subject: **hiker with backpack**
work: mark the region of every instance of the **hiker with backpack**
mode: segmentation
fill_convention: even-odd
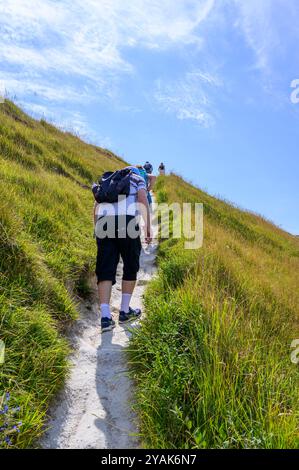
[[[152,174],[153,172],[153,167],[151,163],[147,161],[146,161],[144,165],[143,166],[143,167],[147,173],[148,174]]]
[[[153,166],[147,161],[144,165],[143,167],[145,170],[148,176],[149,183],[148,186],[148,191],[151,191],[153,188],[156,181],[157,176],[152,175],[153,171]]]
[[[151,191],[153,188],[156,180],[155,176],[151,174],[153,170],[153,169],[152,165],[148,162],[143,166],[141,165],[137,165],[136,167],[139,171],[140,176],[143,178],[146,184],[147,190],[147,194],[148,202],[151,210],[152,204],[152,200]]]
[[[104,174],[98,184],[94,184],[92,188],[95,200],[94,213],[95,232],[97,245],[97,253],[96,272],[100,302],[101,324],[102,332],[112,330],[115,326],[115,322],[112,318],[110,307],[110,302],[112,287],[116,281],[117,266],[121,257],[123,261],[122,296],[119,314],[119,324],[125,323],[139,318],[142,310],[130,308],[130,302],[135,285],[139,268],[139,261],[141,250],[140,228],[138,222],[138,212],[142,217],[144,222],[145,240],[148,245],[151,241],[151,228],[150,213],[147,195],[147,186],[136,167],[128,167],[121,170]]]
[[[159,167],[159,174],[161,175],[165,175],[165,166],[163,162],[162,161]]]

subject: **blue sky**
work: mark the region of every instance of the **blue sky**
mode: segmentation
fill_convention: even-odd
[[[232,201],[240,206],[260,213],[292,233],[299,234],[298,204],[299,200],[298,175],[299,99],[291,100],[291,93],[299,96],[291,84],[299,75],[299,26],[299,2],[294,0],[165,0],[7,0],[0,5],[0,87],[35,117],[44,117],[65,129],[72,129],[86,139],[115,151],[133,164],[150,160],[156,168],[162,160],[169,171],[173,170],[211,193]]]

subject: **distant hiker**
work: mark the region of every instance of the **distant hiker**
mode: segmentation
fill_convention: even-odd
[[[159,174],[161,175],[165,175],[165,166],[163,162],[162,162],[159,167]]]
[[[147,190],[147,196],[150,208],[152,204],[152,200],[151,191],[153,189],[156,179],[156,177],[150,173],[154,170],[153,169],[152,165],[148,162],[145,163],[148,164],[147,169],[152,171],[151,172],[147,171],[145,167],[146,166],[138,165],[136,166],[139,171],[140,175],[144,180],[146,184]]]
[[[141,249],[140,231],[137,216],[139,208],[145,225],[145,239],[148,245],[151,241],[151,227],[149,206],[147,198],[147,189],[144,179],[140,176],[139,171],[136,167],[128,167],[113,173],[105,173],[98,184],[94,184],[92,189],[96,201],[94,207],[94,220],[97,245],[97,254],[96,271],[100,303],[101,321],[102,332],[110,330],[116,326],[111,314],[110,303],[112,286],[116,281],[116,273],[118,264],[121,256],[123,262],[122,297],[119,315],[119,323],[124,323],[139,318],[142,310],[130,308],[130,302],[135,285],[139,268],[139,261]]]

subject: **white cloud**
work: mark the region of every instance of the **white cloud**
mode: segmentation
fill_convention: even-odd
[[[63,0],[58,2],[53,0],[7,0],[0,5],[0,62],[12,70],[9,83],[14,93],[16,81],[26,82],[22,89],[19,85],[18,90],[35,87],[38,94],[48,100],[53,99],[53,93],[49,93],[53,76],[87,80],[102,94],[112,97],[115,92],[113,84],[118,77],[125,73],[132,73],[134,67],[126,60],[123,50],[128,47],[140,47],[162,49],[180,44],[198,44],[199,40],[195,32],[196,28],[208,15],[214,4],[214,0],[140,0],[131,0],[127,2],[120,0]]]
[[[87,101],[108,100],[125,109],[124,104],[118,101],[123,78],[135,74],[134,65],[129,59],[128,49],[139,48],[163,51],[192,45],[195,50],[201,49],[203,56],[207,56],[209,48],[202,50],[206,41],[214,40],[219,28],[219,36],[225,31],[222,27],[229,28],[234,24],[238,26],[256,57],[255,66],[266,78],[263,83],[264,89],[270,91],[276,57],[286,55],[286,45],[285,36],[292,37],[298,45],[299,33],[296,20],[299,13],[299,4],[297,0],[224,0],[220,3],[213,0],[21,0],[7,0],[0,3],[0,79],[4,80],[6,88],[10,94],[16,94],[19,99],[28,102],[33,95],[41,101],[40,105],[47,106],[51,103],[71,103],[80,104]],[[160,83],[155,92],[156,99],[165,110],[171,110],[181,119],[190,118],[202,123],[209,122],[212,117],[211,107],[206,101],[215,82],[208,83],[212,76],[198,71],[198,78],[187,76],[177,83]],[[203,63],[213,63],[215,70],[223,58],[216,56]],[[196,96],[187,98],[187,86]],[[294,63],[299,63],[293,48]],[[207,18],[212,19],[205,28]],[[284,68],[276,66],[276,72]]]
[[[248,1],[238,0],[234,0],[239,10],[239,21],[237,21],[237,25],[241,28],[249,45],[254,51],[256,55],[256,66],[261,69],[267,69],[269,58],[269,45],[274,42],[273,33],[271,25],[271,0],[252,0]]]
[[[214,106],[210,98],[211,94],[215,93],[215,89],[221,86],[221,82],[218,78],[200,70],[185,74],[183,78],[176,81],[166,83],[160,80],[156,81],[156,88],[154,93],[154,97],[161,109],[168,113],[174,113],[177,118],[182,120],[187,119],[195,121],[201,126],[206,127],[210,127],[214,124],[215,118],[215,111]]]
[[[258,87],[263,92],[265,97],[270,100],[271,106],[277,110],[290,106],[290,98],[289,85],[291,80],[297,77],[299,68],[299,58],[296,52],[298,47],[299,39],[298,19],[299,13],[299,0],[234,0],[236,21],[235,25],[243,35],[249,47],[253,53],[252,63],[248,62],[248,73],[256,72],[256,77],[258,81]]]
[[[299,12],[299,5],[297,0],[234,0],[237,10],[237,19],[236,24],[243,32],[247,42],[254,52],[256,57],[255,67],[270,77],[281,60],[288,56],[290,52],[288,49],[294,47],[298,44],[299,36],[298,24],[297,20]],[[298,60],[295,55],[295,49],[293,52],[293,61],[299,64]]]
[[[128,59],[127,49],[138,48],[159,51],[192,45],[196,48],[201,47],[202,40],[198,33],[198,27],[209,15],[214,6],[215,0],[106,0],[7,0],[0,3],[0,76],[10,97],[14,96],[20,104],[37,117],[43,117],[62,127],[71,129],[88,139],[106,146],[112,143],[105,137],[99,137],[89,126],[79,106],[91,102],[109,100],[116,109],[137,112],[141,111],[138,106],[120,102],[119,97],[123,78],[135,75],[134,67]],[[178,109],[177,115],[181,119],[189,118],[208,121],[207,115],[200,116],[200,112],[190,105]],[[70,112],[71,108],[76,110],[80,109],[80,113]]]
[[[3,80],[2,81],[5,85],[5,89],[9,92],[10,89],[18,96],[25,96],[31,99],[34,97],[38,97],[42,96],[44,100],[50,103],[62,103],[60,102],[78,104],[83,103],[91,100],[91,92],[86,87],[82,89],[78,89],[74,87],[57,83],[44,83],[34,80],[34,76],[25,75],[23,80],[18,80],[13,73],[2,73]]]
[[[63,131],[68,131],[73,133],[88,142],[105,148],[111,148],[113,144],[109,136],[100,135],[94,130],[93,130],[83,114],[77,111],[73,111],[65,109],[63,111],[55,106],[46,106],[35,103],[29,103],[25,101],[21,101],[19,104],[23,107],[23,109],[38,119],[43,118]]]
[[[35,103],[29,103],[21,101],[19,104],[23,107],[24,110],[32,114],[34,117],[43,118],[47,115],[47,119],[54,119],[54,117],[47,107],[43,105]]]
[[[53,117],[52,122],[63,130],[71,132],[87,142],[105,148],[112,148],[113,144],[111,138],[108,136],[99,135],[98,133],[91,128],[85,117],[79,112],[71,113],[66,113],[65,117],[61,120],[57,121],[57,117]]]

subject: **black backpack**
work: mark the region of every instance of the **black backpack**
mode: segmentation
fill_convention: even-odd
[[[130,192],[130,183],[131,169],[123,169],[113,172],[105,172],[100,179],[98,184],[93,184],[92,191],[96,202],[101,203],[113,203],[118,202],[118,197],[121,195],[128,196]]]

